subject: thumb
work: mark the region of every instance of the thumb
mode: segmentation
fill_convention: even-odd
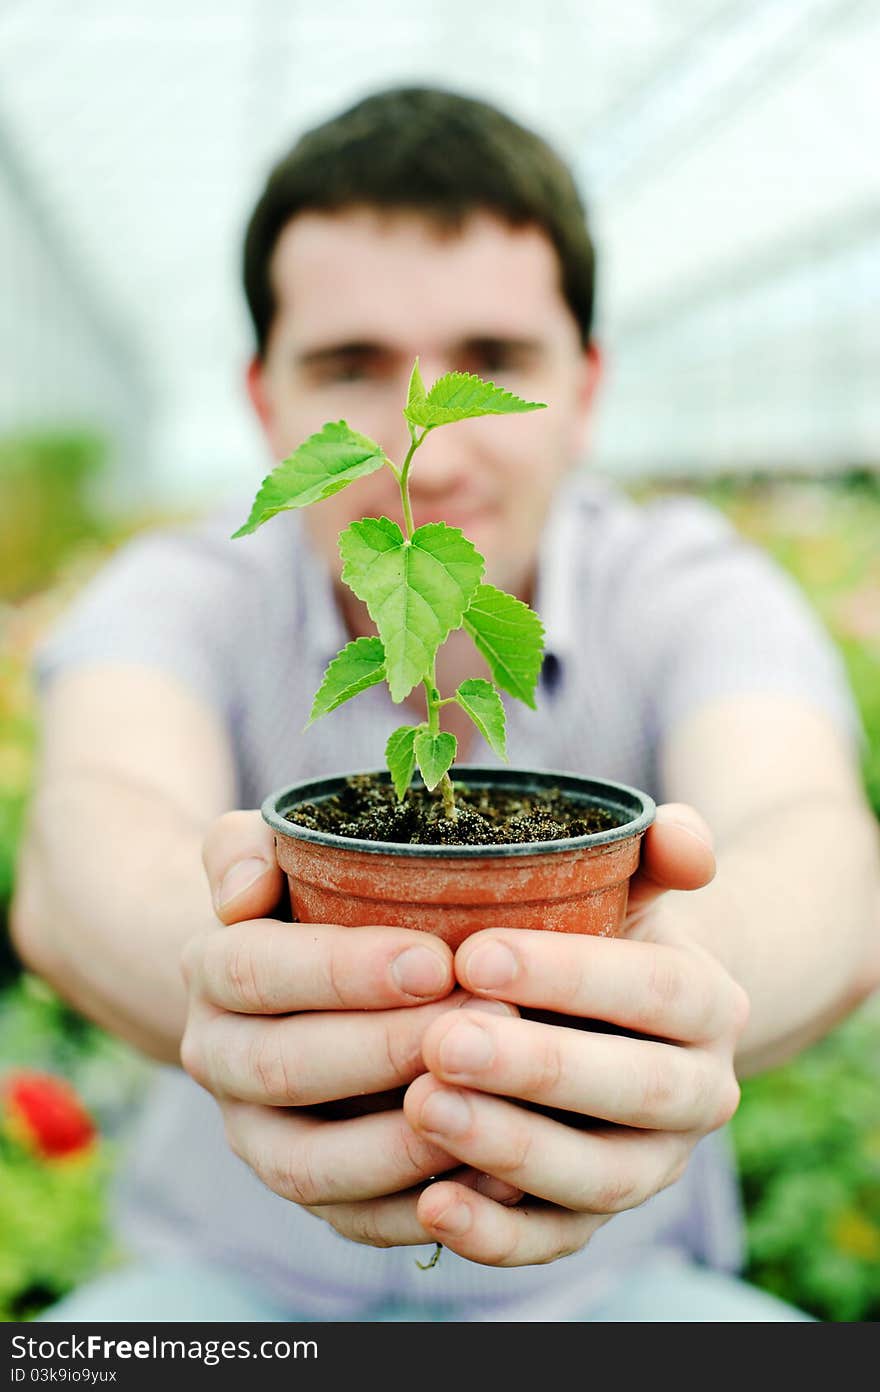
[[[238,810],[222,814],[209,828],[202,847],[202,858],[217,916],[227,925],[266,915],[277,905],[283,891],[284,877],[276,862],[274,834],[257,810]]]
[[[654,823],[649,827],[643,840],[639,867],[631,882],[628,900],[628,912],[646,907],[668,890],[691,890],[703,887],[714,878],[716,868],[712,833],[703,818],[692,806],[682,803],[669,803],[658,806]]]

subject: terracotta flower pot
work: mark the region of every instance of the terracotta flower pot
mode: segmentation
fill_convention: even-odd
[[[454,782],[532,794],[554,788],[584,805],[602,807],[618,817],[620,824],[603,831],[560,840],[500,845],[433,846],[359,840],[310,829],[287,820],[285,814],[300,801],[316,802],[343,789],[347,774],[298,783],[272,793],[262,804],[262,815],[274,831],[278,863],[287,876],[294,920],[349,925],[384,924],[426,930],[444,939],[453,950],[474,931],[492,926],[525,927],[608,936],[616,935],[625,917],[630,877],[638,866],[641,839],[655,816],[655,804],[647,794],[620,783],[587,779],[568,773],[461,765],[450,770]],[[372,775],[388,783],[388,770],[376,770]]]

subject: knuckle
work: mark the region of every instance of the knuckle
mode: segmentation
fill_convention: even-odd
[[[416,1034],[412,1032],[413,1021],[406,1019],[386,1022],[383,1031],[383,1046],[389,1081],[401,1083],[411,1080],[424,1070],[421,1051],[421,1038],[425,1027],[420,1028]]]
[[[619,1168],[615,1173],[603,1178],[600,1183],[594,1186],[589,1196],[589,1202],[583,1206],[604,1214],[615,1214],[637,1206],[642,1200],[642,1194],[633,1176]]]
[[[649,968],[647,986],[650,1002],[661,1018],[670,1007],[676,1005],[680,1000],[685,988],[684,974],[681,965],[670,952],[658,951],[653,955]]]
[[[639,1107],[638,1124],[650,1124],[656,1121],[658,1116],[663,1117],[678,1104],[681,1096],[671,1058],[665,1055],[660,1059],[650,1058],[639,1081]]]
[[[180,1060],[184,1071],[203,1087],[207,1085],[207,1071],[205,1065],[204,1053],[199,1033],[194,1028],[187,1026],[180,1044]]]
[[[701,1117],[712,1114],[717,1103],[719,1078],[711,1060],[696,1056],[692,1053],[687,1060],[687,1077],[680,1090],[679,1097],[686,1112],[686,1124],[692,1125],[694,1116]]]
[[[741,1035],[749,1021],[751,1010],[751,1004],[747,992],[737,983],[733,981],[732,1006],[732,1021],[735,1034],[737,1038]]]
[[[544,1260],[551,1261],[563,1257],[573,1255],[584,1248],[592,1237],[595,1230],[595,1222],[591,1217],[589,1226],[585,1226],[582,1220],[572,1223],[571,1215],[561,1215],[558,1241],[555,1250]]]
[[[397,1177],[405,1187],[430,1174],[433,1169],[426,1144],[405,1122],[400,1127],[392,1144],[392,1159]]]
[[[682,1153],[675,1160],[669,1172],[667,1183],[665,1187],[669,1187],[682,1179],[688,1167],[690,1156],[686,1153]]]
[[[258,948],[256,934],[237,935],[224,945],[222,965],[224,983],[232,999],[249,1011],[256,1013],[266,1013],[269,1008],[269,1002],[258,965]]]
[[[190,939],[185,943],[180,955],[180,965],[184,980],[187,986],[199,978],[206,945],[210,935],[204,934],[198,934]]]
[[[250,1164],[249,1150],[237,1122],[237,1107],[228,1104],[222,1107],[224,1131],[226,1142],[233,1154],[245,1163]]]
[[[497,1231],[485,1242],[480,1260],[482,1264],[499,1267],[509,1267],[521,1265],[518,1257],[519,1249],[519,1231],[516,1219],[510,1216],[504,1216]]]
[[[270,1189],[281,1197],[300,1206],[327,1203],[327,1195],[322,1192],[311,1164],[307,1146],[302,1145],[280,1154],[275,1151],[264,1157],[256,1169],[259,1176]]]
[[[297,1082],[292,1070],[283,1038],[279,1031],[270,1024],[256,1032],[247,1049],[247,1063],[249,1075],[254,1079],[265,1098],[271,1102],[285,1104],[294,1104],[297,1100]]]
[[[576,959],[566,963],[567,968],[564,979],[559,984],[560,989],[559,1006],[561,1013],[569,1013],[577,1015],[580,1002],[588,992],[587,977],[585,966],[581,960]]]
[[[349,982],[351,973],[350,962],[350,945],[347,938],[340,939],[331,939],[326,961],[325,975],[327,988],[334,1000],[337,1008],[348,1008],[351,1004],[351,988]]]
[[[524,1175],[528,1171],[532,1147],[532,1137],[526,1126],[515,1130],[508,1143],[499,1148],[498,1157],[484,1167],[490,1170],[494,1176],[510,1181],[509,1176],[516,1177]]]
[[[380,1248],[388,1248],[395,1245],[394,1239],[391,1235],[384,1232],[372,1206],[355,1205],[346,1207],[345,1212],[332,1224],[341,1234],[360,1244]]]
[[[741,1099],[741,1088],[736,1078],[731,1074],[722,1088],[718,1098],[713,1121],[713,1129],[717,1129],[725,1125],[730,1121],[737,1110]]]
[[[551,1036],[541,1049],[533,1067],[533,1076],[530,1082],[529,1092],[534,1090],[540,1099],[551,1098],[557,1094],[564,1075],[564,1067],[561,1050],[558,1041]]]

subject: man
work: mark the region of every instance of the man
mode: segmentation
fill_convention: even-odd
[[[143,538],[116,558],[41,652],[45,749],[19,881],[14,930],[24,959],[92,1017],[167,1064],[136,1140],[123,1199],[124,1233],[137,1262],[130,1275],[75,1298],[63,1318],[138,1318],[775,1319],[798,1316],[725,1276],[739,1261],[735,1206],[720,1136],[738,1101],[737,1075],[779,1063],[824,1033],[877,985],[878,838],[857,777],[858,723],[832,651],[791,585],[705,506],[682,500],[641,507],[574,472],[588,435],[601,361],[592,336],[593,251],[571,175],[540,139],[484,104],[424,89],[373,96],[305,137],[273,173],[247,230],[244,277],[258,342],[247,385],[275,461],[328,420],[343,417],[401,461],[408,440],[401,410],[414,357],[428,382],[451,368],[471,370],[550,408],[522,417],[473,420],[429,438],[410,479],[415,526],[436,518],[461,526],[486,558],[486,579],[536,604],[549,633],[537,714],[508,708],[511,761],[611,776],[644,787],[664,804],[645,840],[624,936],[618,942],[509,929],[482,932],[453,955],[437,940],[404,930],[286,923],[271,833],[252,808],[283,783],[336,770],[375,767],[401,713],[380,686],[299,734],[326,662],[349,638],[374,631],[365,611],[340,582],[336,535],[353,517],[396,513],[396,485],[385,470],[244,540],[229,542],[253,492],[201,527]],[[302,1107],[408,1084],[403,1109],[334,1122]],[[437,657],[441,690],[475,673],[471,641],[454,634]],[[461,762],[495,762],[473,730],[451,716]],[[557,1011],[600,1027],[568,1029],[519,1018],[519,1006]],[[517,1102],[547,1103],[572,1113],[567,1126]],[[430,1274],[416,1268],[437,1241],[446,1249]]]

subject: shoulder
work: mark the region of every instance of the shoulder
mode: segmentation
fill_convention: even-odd
[[[560,501],[571,532],[570,545],[581,581],[617,614],[634,606],[640,611],[668,604],[694,588],[713,588],[733,577],[746,575],[750,583],[773,585],[783,572],[763,551],[740,535],[719,508],[703,500],[679,492],[640,500],[606,478],[586,474],[575,477]]]
[[[249,500],[233,498],[203,516],[149,528],[122,545],[69,599],[37,645],[33,656],[34,673],[42,690],[60,671],[93,662],[136,663],[170,672],[221,704],[227,699],[265,625],[265,614],[280,595],[279,612],[288,616],[295,602],[299,566],[296,541],[298,519],[289,513],[251,537],[231,540],[247,511]]]
[[[248,499],[234,497],[199,515],[170,520],[142,529],[117,548],[71,598],[67,613],[89,612],[109,621],[121,610],[145,622],[147,613],[161,611],[182,626],[189,616],[201,623],[209,614],[223,612],[228,622],[250,610],[263,594],[279,587],[289,595],[295,574],[302,562],[298,554],[298,518],[288,512],[252,536],[233,540],[232,535],[247,514]]]
[[[144,565],[159,559],[202,568],[218,576],[226,574],[237,579],[267,577],[291,564],[297,548],[299,518],[292,512],[279,515],[268,528],[264,527],[251,535],[233,540],[233,536],[249,509],[249,496],[243,493],[223,500],[217,507],[195,516],[166,523],[138,534],[119,553],[119,563],[137,562]]]
[[[640,555],[652,560],[741,539],[735,528],[718,507],[702,499],[679,492],[641,498],[607,477],[584,470],[572,477],[558,495],[553,513],[575,519],[586,528],[592,544],[602,543],[606,549],[613,546],[629,556]]]

